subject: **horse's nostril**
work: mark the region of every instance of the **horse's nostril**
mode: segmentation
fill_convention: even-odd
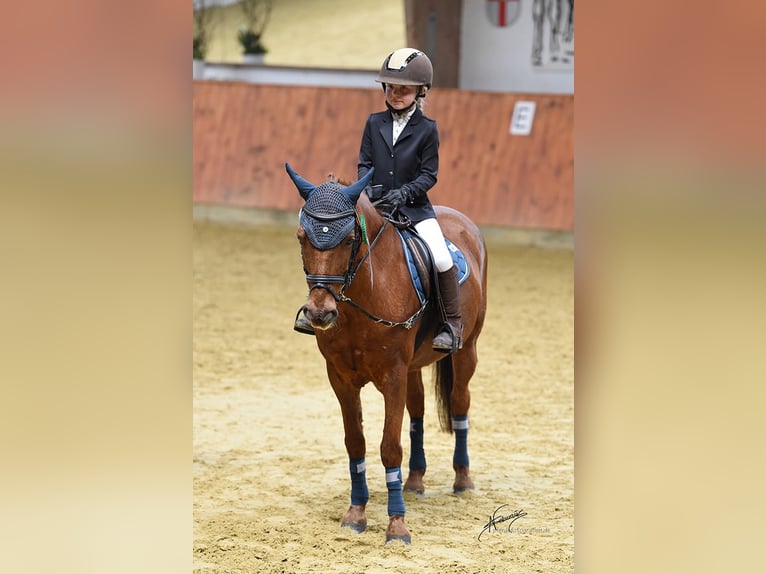
[[[338,311],[335,309],[329,309],[317,310],[313,312],[307,308],[306,313],[307,318],[313,323],[320,325],[328,326],[335,322],[338,316]]]
[[[334,322],[338,314],[336,310],[327,310],[319,315],[320,321],[324,324],[330,324]]]

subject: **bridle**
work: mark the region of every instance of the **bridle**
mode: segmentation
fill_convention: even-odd
[[[317,288],[326,289],[338,302],[345,290],[350,284],[359,268],[359,265],[352,273],[353,261],[355,260],[360,248],[360,242],[357,230],[359,226],[356,210],[352,209],[333,214],[324,214],[316,213],[308,209],[304,206],[301,211],[313,219],[323,222],[330,222],[352,216],[355,220],[355,225],[352,249],[346,271],[344,275],[311,274],[304,266],[304,271],[306,279],[310,286],[310,292]],[[343,283],[340,292],[336,292],[330,284]]]
[[[309,294],[315,289],[323,289],[330,293],[337,302],[347,303],[375,322],[390,327],[402,326],[409,330],[425,310],[428,301],[424,301],[420,307],[414,314],[404,321],[393,321],[381,318],[371,313],[347,296],[345,294],[364,263],[370,256],[375,245],[392,219],[388,216],[384,217],[385,221],[370,243],[367,237],[366,226],[359,222],[365,219],[354,209],[348,210],[333,214],[323,214],[312,212],[304,206],[302,210],[308,216],[319,221],[330,222],[350,216],[354,217],[354,233],[352,247],[345,273],[341,275],[313,274],[304,267],[306,280],[310,287]],[[362,241],[368,245],[368,249],[357,262]],[[342,283],[340,290],[336,291],[332,285]]]

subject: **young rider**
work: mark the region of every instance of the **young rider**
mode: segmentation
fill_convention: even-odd
[[[422,51],[404,47],[391,53],[384,61],[376,80],[381,83],[385,94],[386,111],[371,114],[366,123],[361,142],[358,165],[358,178],[363,177],[373,166],[375,170],[371,186],[382,186],[382,200],[410,219],[418,233],[430,247],[438,274],[439,289],[448,321],[440,327],[432,343],[435,351],[452,352],[462,347],[462,323],[457,272],[427,193],[437,181],[439,136],[436,122],[422,114],[423,101],[432,84],[433,70],[431,61]],[[313,334],[313,328],[303,313],[299,312],[294,329],[300,332]]]

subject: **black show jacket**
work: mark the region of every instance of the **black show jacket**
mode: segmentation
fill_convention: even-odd
[[[415,223],[435,217],[435,213],[427,195],[428,190],[434,186],[437,180],[439,139],[437,126],[435,121],[423,115],[421,110],[417,108],[397,139],[396,145],[392,145],[393,133],[393,120],[390,111],[381,112],[370,115],[365,126],[360,147],[358,170],[358,178],[363,177],[373,165],[375,169],[371,185],[382,185],[384,193],[408,183],[414,196],[413,200],[400,208],[400,212],[407,216]]]

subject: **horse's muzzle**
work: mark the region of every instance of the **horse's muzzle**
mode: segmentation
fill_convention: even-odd
[[[315,329],[324,330],[331,328],[335,323],[338,316],[338,312],[336,308],[330,309],[312,310],[310,306],[307,306],[305,314],[307,318]]]

